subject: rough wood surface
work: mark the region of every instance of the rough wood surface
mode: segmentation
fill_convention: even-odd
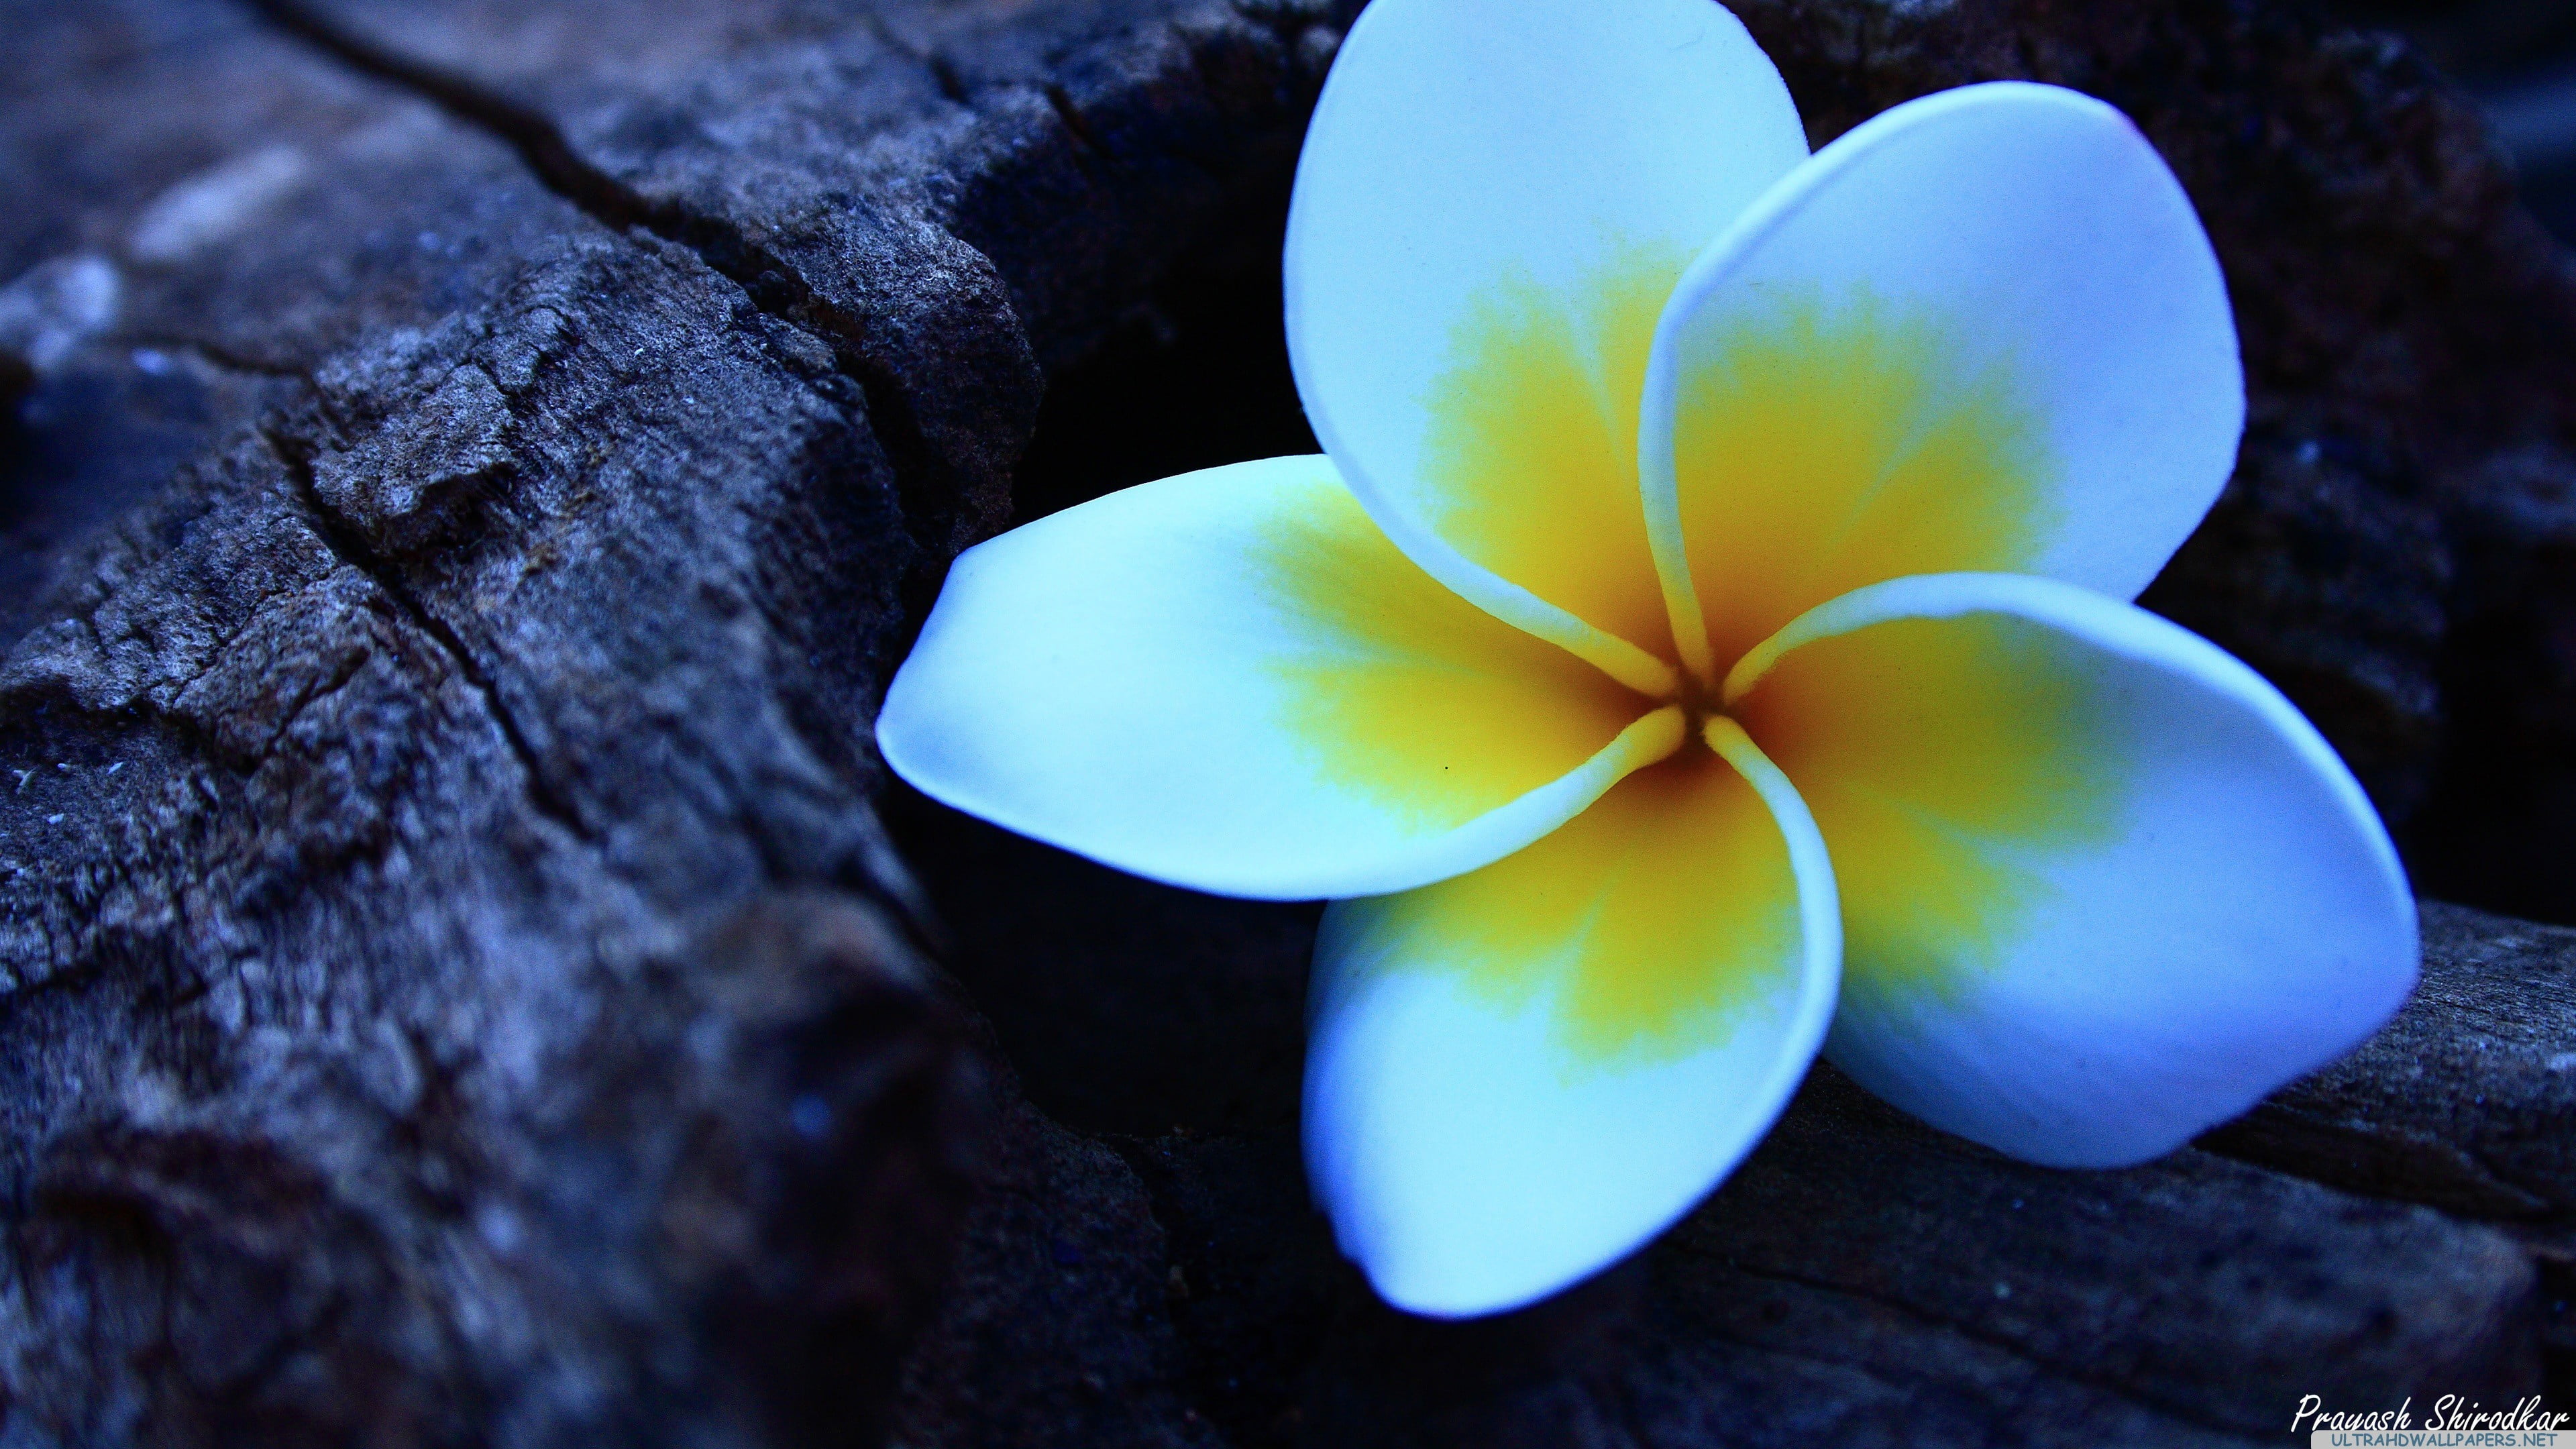
[[[1017,889],[962,925],[952,959],[986,1004],[1031,1097],[1115,1147],[1125,1167],[1045,1168],[1029,1148],[1011,1208],[1110,1191],[1125,1208],[970,1228],[962,1281],[907,1388],[904,1443],[1675,1445],[1784,1442],[1811,1430],[1866,1444],[2225,1444],[2277,1441],[2301,1392],[2355,1405],[2455,1393],[2493,1403],[2572,1390],[2564,1240],[2569,1190],[2576,1104],[2547,1063],[2576,1044],[2566,985],[2568,931],[2431,905],[2426,988],[2373,1044],[2194,1149],[2125,1173],[2062,1172],[2020,1165],[1922,1128],[1821,1066],[1767,1143],[1680,1229],[1600,1282],[1503,1321],[1457,1327],[1404,1319],[1375,1304],[1305,1203],[1293,1125],[1305,909],[1221,902],[1151,887],[970,821],[896,819],[942,895],[1005,878]],[[1040,1353],[1007,1373],[960,1373],[989,1324],[1063,1312],[1067,1298],[1132,1314],[1119,1349]],[[1156,1231],[1051,1257],[1071,1222],[1112,1221],[1143,1208]],[[2474,1153],[2530,1197],[2462,1197],[2458,1164]],[[1113,962],[1127,985],[1107,1001],[1061,983],[1100,980]],[[2357,1159],[2355,1132],[2404,1142]],[[1235,1010],[1210,1006],[1203,983],[1214,976]],[[1018,1124],[1006,1139],[1049,1140]]]
[[[2576,931],[2504,920],[2448,906],[2427,905],[2424,976],[2412,1000],[2377,1037],[2349,1057],[2293,1085],[2211,1138],[2220,1150],[2357,1192],[2415,1200],[2483,1219],[2543,1221],[2576,1214],[2576,1072]]]
[[[1,8],[0,366],[0,943],[0,1444],[1499,1444],[1759,1442],[1814,1427],[1867,1443],[2236,1443],[2277,1434],[2297,1396],[2567,1393],[2571,1116],[2567,933],[2433,907],[2428,987],[2382,1040],[2194,1150],[2125,1174],[2043,1173],[1941,1139],[1820,1072],[1774,1138],[1683,1229],[1601,1281],[1528,1313],[1462,1329],[1402,1320],[1371,1301],[1306,1205],[1293,1128],[1308,909],[1217,901],[1134,882],[942,812],[886,781],[867,739],[876,696],[953,551],[1008,520],[1185,466],[1308,447],[1280,355],[1275,250],[1297,135],[1351,4],[1268,0],[616,0],[105,0]],[[2422,881],[2529,912],[2576,918],[2576,393],[2576,272],[2522,215],[2472,113],[2404,53],[2266,5],[1747,0],[1820,141],[1905,96],[1984,76],[2029,75],[2094,89],[2137,115],[2195,193],[2228,269],[2246,340],[2255,415],[2237,482],[2149,601],[2245,655],[2309,709],[2403,825]]]

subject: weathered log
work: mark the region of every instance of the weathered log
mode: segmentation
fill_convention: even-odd
[[[2018,1165],[1910,1122],[1822,1066],[1764,1146],[1683,1226],[1611,1275],[1530,1310],[1471,1326],[1408,1321],[1376,1304],[1304,1200],[1294,1132],[1294,1083],[1266,1064],[1297,1040],[1294,1007],[1223,1019],[1188,998],[1191,977],[1226,962],[1270,960],[1287,980],[1300,923],[1292,911],[1244,911],[1222,932],[1210,928],[1221,903],[1185,896],[1154,913],[1100,868],[968,824],[947,848],[1018,884],[1062,931],[1033,970],[1117,955],[1139,979],[1125,1005],[1029,1014],[1008,1040],[1054,1078],[1030,1086],[1077,1118],[1171,1116],[1174,1128],[1109,1137],[1126,1162],[1028,1169],[1007,1209],[1022,1227],[970,1233],[969,1272],[930,1341],[943,1373],[913,1378],[901,1416],[916,1443],[1204,1443],[1179,1401],[1236,1444],[1764,1443],[1814,1431],[1882,1444],[2268,1442],[2306,1392],[2355,1408],[2456,1394],[2496,1405],[2545,1389],[2562,1408],[2569,1389],[2561,1208],[2472,1223],[2416,1203],[2492,1218],[2455,1192],[2460,1155],[2513,1143],[2512,1179],[2560,1192],[2576,1111],[2534,1045],[2576,1046],[2563,997],[2564,933],[2436,905],[2426,989],[2379,1040],[2212,1141],[2261,1168],[2194,1149],[2124,1173],[2063,1172]],[[1065,1294],[1118,1307],[1126,1347],[1044,1355],[976,1381],[955,1371],[958,1338],[988,1344],[991,1324],[1066,1312]],[[1122,1205],[1104,1221],[1148,1209],[1159,1235],[1082,1262],[1123,1281],[1087,1284],[1044,1249],[1066,1226],[1029,1227],[1030,1203],[1106,1193]],[[2366,1177],[2341,1170],[2354,1125],[2301,1105],[2323,1098],[2389,1119],[2372,1129],[2453,1141],[2379,1156]],[[977,937],[1031,951],[1034,905],[969,929],[959,949],[988,997],[1033,988],[983,971]],[[1204,1031],[1236,1069],[1204,1073],[1197,1100],[1164,1091],[1183,1031]],[[1061,905],[1107,893],[1096,913]],[[2523,1023],[2499,1042],[2499,1013]]]
[[[962,539],[995,526],[1039,387],[1025,333],[995,306],[991,267],[896,208],[834,238],[836,295],[706,223],[602,186],[482,102],[389,64],[390,85],[302,31],[217,3],[13,13],[26,94],[61,94],[66,109],[8,112],[48,211],[16,219],[37,273],[105,279],[100,306],[47,312],[11,494],[50,506],[168,483],[71,550],[13,539],[55,578],[0,677],[8,758],[28,763],[4,798],[8,1237],[0,1261],[0,1347],[12,1433],[34,1442],[872,1442],[881,1430],[901,1337],[928,1311],[979,1143],[973,1067],[897,929],[911,893],[874,820],[865,725],[916,596]],[[858,114],[889,176],[932,188],[1064,135],[1053,110],[978,116],[913,58],[856,77],[892,110]],[[1210,129],[1288,151],[1299,106],[1285,49],[1272,75],[1209,93]],[[1204,197],[1151,182],[1099,188],[1120,235],[1182,248]],[[167,441],[123,403],[158,386],[189,425]],[[1197,61],[1150,14],[1122,24],[1171,54],[1146,83]]]
[[[2532,1251],[2541,1276],[2544,1350],[2554,1393],[2576,1397],[2576,931],[2428,904],[2423,981],[2397,1019],[2353,1055],[2294,1085],[2204,1140],[2208,1148],[2352,1192],[2419,1203],[2504,1225]]]
[[[2121,1175],[2040,1173],[1905,1123],[1822,1071],[1774,1138],[1691,1222],[1631,1264],[1553,1304],[1475,1328],[1416,1324],[1374,1304],[1304,1203],[1293,1125],[1307,909],[1223,903],[1126,880],[903,796],[875,764],[866,729],[883,682],[953,551],[1005,521],[1181,467],[1308,446],[1280,356],[1275,245],[1296,140],[1350,3],[1073,0],[549,7],[447,0],[106,0],[8,7],[0,149],[0,377],[24,395],[1,486],[0,882],[0,1443],[812,1443],[1109,1444],[1724,1442],[1823,1427],[1869,1442],[2230,1443],[2277,1433],[2297,1395],[2512,1394],[2543,1383],[2567,1256],[2564,949],[2550,932],[2439,912],[2427,992],[2376,1045],[2193,1152]],[[2355,762],[2441,886],[2566,915],[2576,784],[2567,486],[2576,453],[2576,280],[2522,216],[2471,112],[2403,53],[2264,6],[1755,0],[1740,9],[1781,63],[1820,142],[1885,104],[1958,80],[2025,74],[2095,89],[2136,114],[2193,189],[2228,269],[2245,332],[2255,419],[2231,494],[2150,597],[2279,679]]]
[[[2496,918],[2450,906],[2427,905],[2424,977],[2406,1008],[2361,1050],[2292,1086],[2209,1138],[2209,1147],[2351,1191],[2418,1202],[2485,1219],[2542,1221],[2576,1215],[2576,1000],[2576,931]]]

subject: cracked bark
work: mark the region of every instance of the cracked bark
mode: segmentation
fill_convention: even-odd
[[[2571,1020],[2563,932],[2436,910],[2427,989],[2381,1041],[2193,1151],[2125,1174],[2048,1174],[1980,1154],[1876,1108],[1826,1071],[1730,1184],[1662,1244],[1561,1300],[1482,1326],[1405,1321],[1374,1304],[1307,1209],[1292,1134],[1308,909],[1214,901],[1127,880],[946,814],[885,780],[866,740],[876,696],[951,553],[1001,522],[1184,467],[1308,447],[1277,341],[1276,240],[1297,133],[1351,5],[1138,0],[622,1],[580,15],[494,0],[104,0],[6,9],[11,31],[0,167],[30,204],[0,215],[0,382],[22,390],[0,564],[0,916],[0,1444],[106,1444],[1705,1444],[1817,1431],[1859,1443],[2242,1443],[2272,1434],[2299,1391],[2351,1400],[2566,1387]],[[2257,418],[2231,498],[2155,595],[2297,694],[2454,880],[2463,819],[2525,849],[2576,817],[2494,811],[2461,760],[2546,758],[2576,685],[2549,651],[2569,404],[2534,381],[2567,356],[2576,285],[2518,214],[2468,115],[2409,60],[2266,8],[1745,4],[1821,138],[1908,94],[1985,75],[2034,74],[2107,93],[2141,119],[2202,201],[2244,315]],[[2529,870],[2490,898],[2549,900]]]
[[[337,514],[322,496],[315,480],[311,447],[292,437],[273,437],[269,440],[313,529],[340,562],[362,573],[398,608],[405,621],[438,646],[472,690],[523,771],[526,795],[540,813],[585,841],[596,841],[596,832],[581,819],[573,806],[550,784],[534,748],[484,671],[453,628],[435,616],[412,593],[397,569],[378,556],[348,519]]]

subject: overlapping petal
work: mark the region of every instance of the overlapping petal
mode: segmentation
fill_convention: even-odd
[[[1797,794],[1739,735],[1730,749],[1744,772],[1699,746],[1629,777],[1593,807],[1530,847],[1473,873],[1400,895],[1339,902],[1328,910],[1319,942],[1304,1105],[1310,1178],[1348,1252],[1390,1301],[1417,1312],[1454,1316],[1502,1310],[1546,1295],[1622,1256],[1689,1209],[1766,1130],[1807,1068],[1832,1009],[1839,931],[1831,869]]]
[[[2160,1154],[2358,1044],[2398,1007],[2414,980],[2417,944],[2411,894],[2376,814],[2330,748],[2272,687],[2211,644],[2133,607],[2054,581],[1997,574],[1898,579],[1834,600],[1804,616],[1740,664],[1728,687],[1740,718],[1806,798],[1830,847],[1846,915],[1845,987],[1826,1053],[1865,1085],[1938,1126],[2034,1161],[2067,1166],[2119,1165]]]
[[[2208,509],[2232,469],[2243,416],[2242,374],[2223,279],[2187,198],[2147,141],[2111,106],[2056,87],[2004,82],[1946,91],[1890,110],[1835,141],[1756,205],[1690,269],[1663,318],[1646,380],[1640,458],[1660,565],[1676,597],[1688,577],[1700,609],[1675,608],[1685,655],[1702,618],[1712,641],[1699,666],[1717,669],[1806,609],[1854,588],[1915,573],[1992,569],[2061,578],[2126,600],[2141,590]]]
[[[1777,73],[1728,11],[1706,0],[1572,6],[1540,0],[1380,0],[1359,17],[1337,57],[1301,153],[1286,247],[1287,332],[1299,390],[1318,435],[1370,511],[1407,555],[1482,607],[1597,658],[1641,685],[1667,635],[1637,504],[1634,449],[1639,382],[1656,317],[1689,260],[1806,152],[1797,116]]]
[[[1041,520],[961,556],[877,724],[887,762],[947,804],[1142,875],[1246,897],[1333,897],[1317,947],[1304,1113],[1309,1174],[1344,1248],[1399,1307],[1457,1317],[1537,1300],[1627,1254],[1692,1206],[1768,1128],[1821,1044],[1862,1083],[1937,1125],[2041,1163],[2108,1166],[2155,1156],[2358,1043],[2399,1005],[2415,977],[2414,905],[2383,829],[2334,753],[2273,689],[2212,646],[2128,605],[2213,502],[2233,463],[2245,404],[2225,284],[2186,197],[2147,142],[2111,107],[2051,86],[1973,86],[1897,107],[1810,159],[1781,80],[1730,13],[1706,0],[1374,0],[1345,39],[1300,157],[1285,262],[1290,360],[1326,458],[1271,459],[1147,484]]]
[[[1389,545],[1320,456],[1231,465],[1124,490],[1014,530],[959,557],[917,645],[893,681],[876,729],[881,752],[904,779],[949,805],[1141,875],[1243,897],[1306,898],[1404,889],[1488,863],[1557,826],[1635,766],[1668,753],[1683,725],[1564,652],[1502,624],[1447,592]]]

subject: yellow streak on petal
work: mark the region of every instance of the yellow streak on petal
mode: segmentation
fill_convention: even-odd
[[[1517,1009],[1542,992],[1553,999],[1566,1074],[1672,1060],[1725,1042],[1743,1008],[1797,973],[1801,947],[1797,890],[1785,844],[1768,810],[1740,774],[1695,742],[1667,760],[1633,774],[1581,815],[1524,850],[1474,872],[1409,892],[1345,904],[1355,927],[1376,937],[1359,955],[1412,968],[1454,971],[1505,1009]]]
[[[1441,586],[1399,552],[1337,481],[1315,489],[1309,508],[1273,526],[1251,558],[1266,592],[1297,625],[1287,641],[1246,641],[1270,651],[1264,663],[1280,687],[1270,706],[1278,723],[1306,746],[1307,760],[1326,783],[1364,795],[1422,830],[1460,825],[1582,765],[1652,706],[1574,656],[1496,620]]]
[[[1944,571],[2014,571],[2025,567],[2056,522],[2046,484],[2053,471],[2033,418],[2018,404],[2008,365],[1971,366],[1956,355],[1940,317],[1901,315],[1865,294],[1829,308],[1811,299],[1778,302],[1679,381],[1674,447],[1684,540],[1715,654],[1721,668],[1808,608],[1853,589],[1894,577]]]
[[[2006,615],[1981,614],[1943,620],[1901,619],[1810,642],[1786,652],[1733,712],[1806,799],[1830,853],[1844,908],[1846,980],[1863,989],[1899,985],[1947,994],[1990,967],[2021,915],[2053,894],[2042,867],[2053,853],[2099,846],[2116,836],[2129,784],[2118,763],[2130,754],[2109,703],[2049,631]]]
[[[1421,400],[1430,418],[1425,482],[1434,498],[1432,526],[1467,557],[1575,615],[1670,662],[1669,630],[1647,543],[1638,481],[1636,442],[1644,369],[1658,316],[1689,258],[1640,246],[1613,249],[1614,260],[1576,294],[1558,294],[1523,276],[1505,277],[1487,292],[1454,330],[1452,362]]]

